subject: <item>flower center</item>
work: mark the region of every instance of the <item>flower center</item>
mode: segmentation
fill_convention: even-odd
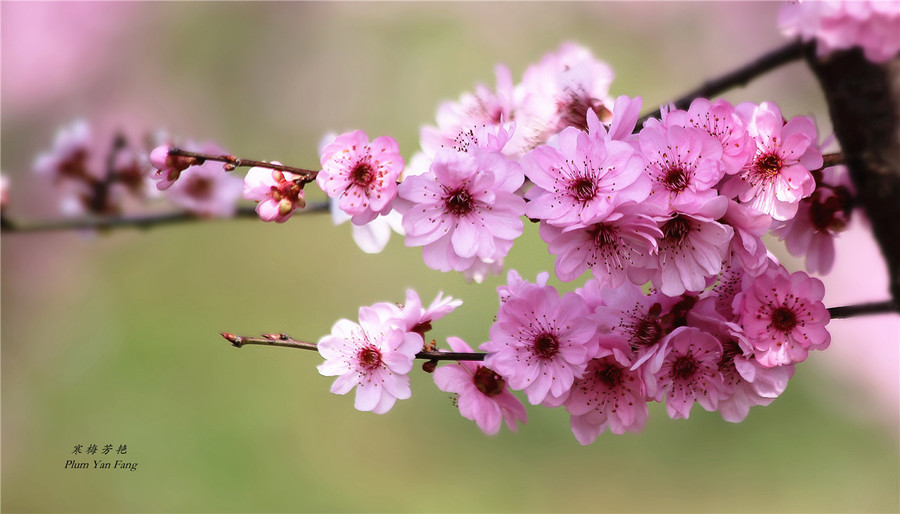
[[[601,223],[593,226],[590,231],[593,233],[593,238],[595,246],[599,248],[610,246],[615,246],[618,241],[617,237],[617,232],[610,226]]]
[[[609,388],[613,388],[619,385],[622,381],[622,367],[610,365],[605,367],[597,369],[595,373],[595,378]]]
[[[505,382],[502,377],[492,370],[483,366],[478,366],[473,378],[473,382],[478,390],[487,396],[491,397],[501,394],[505,387]]]
[[[773,327],[777,330],[783,332],[789,332],[796,326],[798,321],[793,311],[786,307],[782,306],[774,310],[771,317]]]
[[[661,229],[666,239],[677,244],[682,242],[690,231],[690,223],[682,216],[675,216],[664,224]]]
[[[673,364],[673,373],[676,378],[685,379],[690,378],[695,373],[697,366],[695,360],[689,355],[678,357]]]
[[[540,357],[544,359],[549,359],[555,356],[558,352],[559,344],[555,336],[548,334],[541,334],[534,340],[534,352]]]
[[[360,349],[357,355],[357,359],[363,369],[369,371],[382,365],[382,356],[380,351],[371,345]]]
[[[584,203],[594,198],[596,194],[596,190],[594,182],[590,178],[584,177],[580,177],[572,183],[571,188],[572,193],[577,201]]]
[[[193,177],[186,185],[186,191],[188,195],[194,198],[202,200],[209,199],[212,195],[214,187],[213,181],[211,179],[199,177]]]
[[[569,90],[566,95],[562,100],[557,102],[557,110],[560,115],[560,125],[559,130],[565,127],[572,126],[584,131],[588,131],[587,120],[587,113],[589,109],[593,110],[602,122],[609,122],[612,117],[612,112],[604,106],[602,101],[591,96],[587,93],[583,91],[573,91]]]
[[[723,344],[723,350],[721,359],[719,363],[719,368],[726,368],[734,366],[734,358],[739,355],[743,355],[743,351],[735,340],[729,340]]]
[[[771,153],[763,156],[757,160],[756,167],[757,171],[763,178],[770,179],[774,178],[779,173],[783,166],[783,160],[776,154]]]
[[[353,183],[362,187],[367,187],[375,180],[375,174],[371,166],[365,162],[358,162],[349,175]]]
[[[474,209],[472,195],[465,189],[461,189],[451,193],[446,199],[445,202],[446,210],[453,215],[460,216],[467,214]]]
[[[653,345],[659,340],[662,334],[662,329],[656,319],[644,318],[637,323],[632,333],[631,343],[632,347],[636,349],[642,347]]]
[[[688,184],[688,175],[682,167],[669,167],[666,171],[662,181],[665,186],[669,191],[676,192],[680,192],[687,188]]]

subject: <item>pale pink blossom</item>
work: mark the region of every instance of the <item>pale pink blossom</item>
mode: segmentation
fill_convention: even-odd
[[[805,257],[806,269],[811,273],[828,274],[831,270],[835,257],[835,238],[846,229],[850,221],[852,210],[852,185],[844,166],[825,168],[822,173],[822,179],[813,194],[800,202],[797,213],[792,219],[777,224],[772,233],[785,242],[788,250],[794,256]]]
[[[545,145],[536,148],[523,157],[522,164],[526,175],[535,185],[525,195],[530,200],[525,211],[529,218],[544,220],[548,223],[563,227],[576,224],[588,225],[606,220],[617,206],[627,202],[642,202],[650,192],[650,178],[643,172],[644,161],[630,144],[621,141],[607,140],[592,136],[575,128],[568,127],[559,135],[558,148]]]
[[[873,62],[882,63],[887,62],[900,52],[900,2],[894,0],[817,0],[815,1],[790,1],[783,4],[778,16],[778,24],[782,32],[789,37],[799,36],[804,41],[816,40],[817,52],[820,57],[836,51],[861,46],[866,57]]]
[[[392,232],[401,235],[405,235],[402,226],[402,217],[398,211],[392,210],[387,214],[380,215],[368,223],[361,225],[351,224],[351,232],[353,240],[362,251],[368,254],[376,254],[382,252],[389,241]],[[335,199],[329,199],[329,208],[334,225],[338,225],[348,221],[352,218],[338,207],[338,203]]]
[[[765,102],[757,106],[745,103],[738,106],[737,111],[746,124],[749,133],[756,143],[756,152],[740,173],[727,180],[721,188],[722,194],[748,204],[756,210],[770,215],[774,220],[785,220],[795,216],[800,200],[812,194],[816,184],[810,171],[820,168],[824,162],[818,148],[816,127],[811,118],[798,115],[785,123],[777,104]]]
[[[103,172],[91,163],[93,141],[90,127],[85,120],[77,120],[70,124],[59,128],[56,134],[52,148],[48,151],[38,155],[34,162],[33,167],[34,172],[49,179],[54,182],[65,181],[72,181],[83,183],[87,180],[102,179]]]
[[[588,48],[569,42],[562,44],[557,50],[544,56],[540,62],[531,66],[524,72],[522,81],[517,91],[522,97],[522,110],[527,114],[528,125],[526,137],[536,145],[543,143],[551,136],[568,127],[573,127],[583,130],[587,129],[587,112],[593,110],[603,122],[611,119],[610,107],[614,104],[609,94],[609,88],[614,78],[614,73],[608,64],[595,58]]]
[[[734,236],[731,240],[729,247],[729,260],[744,271],[754,276],[764,271],[767,267],[768,253],[766,245],[762,238],[769,230],[772,225],[771,216],[729,199],[727,210],[722,220],[734,229]]]
[[[408,289],[406,293],[406,301],[400,311],[399,316],[403,321],[405,330],[422,334],[432,329],[432,322],[442,318],[460,306],[464,302],[449,296],[444,297],[441,291],[427,308],[423,308],[421,300],[416,291],[412,289]]]
[[[646,386],[640,371],[632,370],[630,361],[620,356],[610,354],[603,357],[593,359],[588,365],[582,378],[576,379],[564,407],[571,416],[570,425],[577,440],[583,445],[591,444],[607,427],[613,434],[622,434],[626,432],[640,432],[645,425],[648,415],[646,392]]]
[[[149,155],[149,159],[152,165],[156,170],[151,176],[152,180],[156,181],[156,186],[159,191],[164,191],[169,189],[178,179],[183,171],[189,167],[197,163],[196,159],[189,157],[170,155],[169,152],[173,147],[169,144],[163,144],[154,148]],[[220,150],[218,146],[208,143],[198,145],[191,142],[184,144],[184,149],[189,151],[205,153],[214,153]]]
[[[650,268],[642,269],[635,269],[633,273],[636,283],[649,280],[663,293],[670,296],[678,296],[686,291],[699,292],[711,284],[707,283],[720,272],[722,264],[728,253],[729,244],[734,232],[732,226],[722,224],[717,221],[726,213],[728,201],[725,197],[718,196],[699,208],[684,212],[675,212],[661,223],[660,228],[664,237],[658,241],[658,265]]]
[[[387,214],[391,209],[391,202],[397,195],[397,179],[403,170],[404,161],[399,152],[398,144],[393,138],[386,136],[377,137],[370,143],[367,135],[361,129],[338,136],[321,150],[321,169],[315,178],[318,184],[331,198],[338,199],[340,208],[351,216],[351,221],[359,226],[372,220],[380,214]]]
[[[258,202],[256,211],[263,221],[274,221],[280,223],[286,222],[297,208],[301,209],[306,205],[302,183],[303,177],[289,172],[285,172],[262,167],[252,167],[244,177],[243,198]],[[272,164],[280,164],[275,160]]]
[[[166,197],[173,203],[198,216],[215,217],[228,217],[233,216],[237,208],[237,202],[241,197],[243,189],[243,179],[225,171],[219,162],[207,161],[200,165],[190,166],[180,173],[180,177],[166,191]],[[223,154],[222,149],[206,147],[206,152],[218,154]]]
[[[322,337],[318,342],[317,347],[325,362],[317,367],[321,375],[338,377],[332,385],[331,392],[344,395],[356,387],[355,409],[382,414],[390,410],[398,399],[408,399],[411,395],[408,374],[412,369],[416,353],[423,349],[423,340],[420,334],[407,331],[395,305],[380,302],[372,306],[359,308],[359,324],[343,318],[334,324],[331,334]]]
[[[829,346],[831,338],[826,326],[830,320],[830,316],[822,301],[825,292],[823,283],[801,271],[791,274],[782,266],[774,266],[758,277],[745,277],[742,291],[735,300],[735,310],[740,313],[740,323],[749,341],[753,347],[756,358],[763,366],[772,367],[800,362],[806,359],[810,350],[824,350]]]
[[[507,271],[507,283],[497,287],[497,291],[500,303],[504,303],[511,297],[519,295],[525,289],[529,287],[545,287],[550,275],[548,272],[541,272],[537,274],[535,284],[524,279],[515,269]]]
[[[501,304],[496,321],[490,329],[490,341],[480,346],[486,352],[485,365],[503,375],[514,390],[524,390],[531,404],[539,404],[546,401],[558,404],[564,400],[575,379],[581,377],[588,362],[598,351],[594,323],[590,320],[584,300],[575,293],[566,293],[561,298],[555,288],[548,286],[525,285]]]
[[[722,151],[721,159],[724,173],[730,175],[739,172],[756,150],[755,145],[733,105],[726,100],[720,99],[713,101],[703,98],[697,98],[692,101],[688,111],[663,109],[661,119],[665,125],[676,125],[684,127],[693,126],[704,130],[714,137],[721,143]]]
[[[488,367],[472,361],[460,361],[455,364],[441,366],[434,371],[434,382],[440,390],[457,394],[456,403],[462,416],[475,422],[482,431],[490,435],[498,434],[502,421],[513,433],[518,429],[518,422],[527,423],[527,412],[522,402],[511,393],[502,377]],[[449,337],[447,340],[453,352],[471,353],[474,351],[464,341],[456,337]]]
[[[704,129],[691,126],[665,125],[651,118],[644,126],[639,135],[639,142],[641,151],[647,162],[645,170],[654,184],[649,198],[666,209],[693,208],[708,202],[717,196],[718,192],[714,187],[724,175],[722,160],[722,144]]]
[[[722,356],[722,345],[715,337],[695,327],[684,326],[674,330],[667,341],[665,348],[661,349],[648,364],[648,372],[652,374],[655,385],[655,401],[665,401],[668,415],[673,419],[688,419],[693,403],[699,403],[706,411],[713,411],[717,409],[719,397],[724,394],[725,388],[718,366]]]
[[[9,192],[10,182],[8,176],[4,175],[0,175],[0,211],[5,210],[9,203]]]
[[[547,223],[541,223],[539,230],[540,237],[547,243],[549,252],[556,255],[555,268],[557,277],[564,282],[576,279],[585,271],[590,269],[594,277],[603,285],[614,288],[626,281],[629,273],[634,268],[654,266],[657,248],[657,239],[663,236],[654,219],[642,213],[642,209],[636,204],[623,204],[610,214],[606,220],[585,226],[575,225],[564,229]]]
[[[465,271],[481,260],[495,261],[504,257],[524,228],[521,217],[525,209],[525,201],[515,193],[524,181],[520,166],[496,152],[459,153],[453,150],[442,150],[435,158],[428,173],[422,175],[407,177],[400,186],[396,209],[402,213],[407,246],[423,246],[423,259],[429,267],[442,271]]]
[[[766,406],[783,393],[794,372],[794,365],[780,366],[768,368],[761,365],[755,359],[753,349],[739,325],[726,321],[716,309],[715,299],[707,298],[699,301],[688,315],[690,324],[709,333],[718,339],[722,345],[722,356],[718,366],[723,379],[724,390],[719,397],[717,409],[725,420],[734,423],[743,421],[749,413],[750,406]]]

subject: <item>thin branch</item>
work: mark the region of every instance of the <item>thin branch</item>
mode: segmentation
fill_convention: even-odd
[[[148,229],[163,225],[200,221],[223,220],[230,220],[238,218],[247,218],[260,219],[253,207],[240,207],[233,217],[227,218],[213,218],[200,216],[186,211],[143,216],[127,217],[108,217],[67,220],[28,224],[23,224],[11,221],[5,215],[0,218],[0,232],[31,233],[72,230],[100,230],[126,228]],[[293,215],[320,213],[329,211],[329,202],[319,202],[312,204],[308,204],[306,208],[296,211]]]
[[[857,316],[893,313],[895,314],[900,313],[900,306],[890,300],[885,301],[827,308],[832,319],[844,319]]]
[[[316,343],[295,339],[286,334],[264,334],[260,337],[237,336],[231,333],[221,333],[220,335],[235,347],[240,348],[246,345],[253,345],[272,346],[317,351]],[[832,319],[844,319],[859,316],[892,313],[900,313],[900,307],[892,301],[886,301],[827,308]],[[429,350],[424,350],[416,353],[415,358],[430,361],[441,361],[445,360],[462,361],[483,361],[487,354],[482,352],[449,352]]]
[[[239,348],[245,345],[255,345],[283,347],[317,351],[316,343],[307,342],[295,339],[285,334],[265,334],[260,337],[253,337],[239,336],[229,333],[221,333],[222,337],[228,341],[235,347]],[[483,361],[487,353],[474,352],[472,353],[456,352],[429,351],[419,351],[414,358],[431,361],[451,360],[458,361]]]
[[[304,182],[310,182],[315,179],[318,171],[299,168],[270,162],[239,158],[232,155],[223,155],[209,154],[189,151],[173,147],[168,150],[168,154],[172,156],[185,157],[191,158],[196,160],[196,165],[202,164],[205,161],[213,161],[225,163],[224,170],[231,171],[238,167],[262,167],[275,170],[289,172],[304,177]]]
[[[796,40],[763,55],[751,62],[718,78],[706,81],[701,86],[672,102],[676,109],[687,109],[695,98],[712,98],[732,88],[745,85],[753,79],[787,63],[802,59],[804,52],[804,48],[808,45]],[[644,115],[637,121],[636,130],[640,130],[644,122],[659,115],[658,110]]]

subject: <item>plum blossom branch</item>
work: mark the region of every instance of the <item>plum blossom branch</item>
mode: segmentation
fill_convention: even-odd
[[[745,85],[751,80],[780,66],[803,58],[805,48],[812,44],[802,42],[798,39],[764,54],[751,62],[721,76],[707,81],[697,88],[672,102],[676,109],[686,110],[695,98],[711,98],[734,87]],[[636,130],[640,130],[646,120],[658,116],[658,112],[651,112],[641,117],[636,126]]]
[[[235,347],[239,348],[245,345],[251,345],[274,346],[317,351],[317,344],[295,339],[286,334],[265,334],[260,337],[239,336],[229,333],[220,334]],[[461,361],[483,361],[486,353],[449,352],[430,350],[424,350],[416,353],[415,358],[432,361],[448,360]]]
[[[196,160],[194,164],[199,165],[206,161],[210,161],[223,162],[225,171],[232,171],[236,168],[241,167],[261,167],[281,171],[289,172],[303,177],[303,182],[309,182],[314,181],[318,171],[298,168],[270,162],[240,158],[233,155],[224,154],[220,155],[188,151],[175,147],[168,149],[168,155],[176,157],[184,157]]]
[[[128,217],[103,217],[55,221],[42,223],[24,224],[14,222],[4,215],[0,219],[0,232],[30,233],[75,230],[101,230],[127,228],[150,229],[158,226],[197,221],[204,221],[223,218],[208,218],[184,211],[169,213]],[[312,204],[308,204],[306,208],[296,214],[326,213],[330,211],[328,202],[319,202]],[[251,207],[242,207],[237,210],[231,219],[238,218],[259,219],[257,212]]]
[[[284,333],[276,334],[264,334],[259,337],[240,336],[230,333],[221,333],[220,335],[235,347],[240,348],[246,345],[272,346],[308,350],[319,351],[316,343],[296,339]],[[885,301],[834,307],[827,309],[832,319],[844,319],[858,316],[895,313],[900,313],[900,306],[890,300]],[[415,358],[431,361],[451,360],[456,361],[483,361],[488,353],[481,352],[451,352],[432,350],[424,350],[415,354]]]

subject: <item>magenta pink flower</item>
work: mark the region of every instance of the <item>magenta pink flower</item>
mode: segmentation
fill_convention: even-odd
[[[716,222],[726,213],[728,201],[725,197],[719,196],[700,207],[688,212],[675,212],[666,220],[662,222],[660,228],[664,237],[658,241],[658,266],[633,271],[636,284],[650,279],[654,286],[666,295],[677,296],[687,291],[698,292],[706,288],[709,280],[720,272],[734,232],[732,227]]]
[[[626,432],[641,432],[649,415],[646,399],[646,387],[640,371],[630,369],[632,364],[625,358],[608,355],[590,361],[582,378],[576,379],[565,405],[566,409],[571,416],[571,428],[577,440],[583,445],[591,444],[607,427],[613,434],[622,434]]]
[[[826,328],[830,316],[822,301],[824,294],[823,282],[800,271],[791,274],[782,266],[771,268],[757,278],[745,277],[742,293],[735,300],[735,306],[740,315],[740,323],[753,348],[757,361],[764,366],[771,367],[801,362],[807,358],[809,350],[824,350],[830,345],[830,335]]]
[[[398,399],[408,399],[411,394],[408,374],[413,366],[415,354],[423,349],[423,340],[420,334],[407,331],[395,305],[381,303],[359,309],[359,324],[343,318],[334,324],[331,334],[322,337],[316,345],[325,362],[317,367],[321,375],[338,377],[332,385],[331,392],[337,394],[346,394],[356,386],[355,409],[382,414],[390,410]]]
[[[164,144],[154,148],[149,155],[150,162],[156,170],[151,176],[152,180],[156,181],[156,186],[159,191],[164,191],[169,189],[180,176],[181,172],[196,163],[195,159],[187,157],[168,155],[172,145]],[[190,151],[205,152],[208,150],[214,152],[219,150],[219,148],[208,143],[201,146],[198,146],[191,142],[185,144],[185,149]]]
[[[462,300],[456,299],[449,296],[444,297],[442,292],[439,292],[437,296],[427,308],[423,308],[422,303],[417,292],[412,289],[408,289],[406,293],[406,301],[403,306],[400,313],[400,318],[404,321],[405,330],[422,334],[432,329],[432,322],[442,318],[454,310],[462,304]]]
[[[548,243],[548,251],[557,256],[555,263],[556,276],[561,280],[568,281],[576,279],[589,268],[600,284],[614,288],[624,283],[633,267],[650,267],[656,264],[657,239],[663,236],[654,219],[642,213],[637,204],[624,204],[611,213],[606,220],[586,226],[577,225],[564,229],[542,222],[539,231],[541,238]]]
[[[718,340],[708,333],[693,327],[686,326],[675,329],[671,334],[665,348],[661,349],[648,364],[648,372],[652,374],[655,384],[655,400],[661,402],[665,398],[667,412],[672,419],[687,419],[694,402],[699,403],[707,412],[716,410],[719,398],[725,391],[722,375],[719,371],[719,365],[722,355],[722,346]]]
[[[263,221],[273,221],[282,223],[288,220],[296,209],[302,209],[306,204],[302,187],[302,177],[291,173],[260,167],[252,167],[247,173],[244,179],[243,197],[258,202],[256,211]],[[274,161],[273,164],[281,164]]]
[[[171,185],[166,191],[167,198],[172,202],[199,216],[218,217],[228,217],[233,216],[237,208],[237,202],[241,196],[243,188],[243,183],[242,179],[225,171],[220,163],[208,161],[201,165],[191,166],[180,173],[180,178]],[[224,154],[224,151],[207,147],[207,153]]]
[[[407,246],[423,246],[423,259],[429,267],[442,271],[465,271],[481,260],[496,261],[504,257],[523,230],[524,200],[515,193],[525,180],[519,165],[506,159],[497,152],[460,153],[453,150],[444,150],[435,157],[429,172],[422,175],[407,177],[399,188],[400,199],[395,206],[402,213]]]
[[[727,100],[719,99],[713,102],[704,98],[698,98],[692,101],[688,111],[679,110],[663,111],[662,120],[666,126],[675,125],[684,127],[693,126],[704,130],[719,141],[722,147],[722,154],[721,158],[724,173],[730,175],[738,173],[755,153],[756,148],[735,108]]]
[[[608,92],[615,75],[608,64],[596,59],[588,49],[573,43],[563,43],[557,50],[544,56],[540,62],[526,69],[519,90],[523,96],[522,110],[527,114],[529,139],[541,144],[553,134],[557,133],[570,126],[583,130],[587,129],[586,113],[591,109],[604,121],[610,120],[610,107],[613,102]]]
[[[462,416],[475,422],[482,431],[490,435],[498,433],[503,420],[507,426],[514,433],[517,429],[517,422],[527,423],[527,413],[523,404],[509,391],[503,378],[495,372],[487,367],[471,361],[460,361],[455,364],[442,366],[435,370],[434,375],[435,383],[440,390],[457,394],[456,404]],[[453,352],[468,353],[473,352],[472,348],[459,338],[451,337],[447,341]]]
[[[816,128],[810,117],[798,116],[785,123],[780,110],[774,103],[765,102],[757,106],[743,103],[736,108],[748,127],[748,132],[756,142],[756,153],[740,173],[727,181],[722,188],[722,194],[732,198],[736,197],[741,201],[777,220],[785,220],[794,217],[801,199],[810,195],[815,188],[815,182],[810,171],[821,167],[823,162],[821,153],[818,149]]]
[[[745,205],[729,200],[728,207],[723,220],[734,229],[734,234],[729,247],[729,260],[732,265],[737,266],[743,271],[755,276],[764,271],[768,265],[768,251],[762,238],[769,230],[772,224],[771,217]]]
[[[787,249],[792,255],[806,258],[806,269],[811,273],[827,274],[833,266],[835,255],[834,239],[848,227],[852,211],[852,185],[844,166],[827,168],[823,170],[821,183],[810,197],[801,200],[797,214],[791,219],[780,223],[772,230],[773,234],[785,241]]]
[[[719,193],[714,187],[724,175],[721,143],[704,129],[692,126],[684,127],[673,125],[666,126],[652,119],[646,123],[639,136],[640,148],[647,161],[646,171],[654,183],[650,198],[664,209],[671,207],[675,209],[697,207],[715,198]]]
[[[587,225],[606,220],[617,206],[627,202],[642,202],[650,192],[650,180],[643,171],[644,165],[643,160],[630,144],[620,141],[602,139],[570,127],[561,132],[558,140],[559,148],[544,145],[536,148],[524,156],[522,162],[525,173],[535,185],[525,196],[530,200],[525,211],[529,218],[544,220],[548,223],[563,227],[576,224]]]
[[[778,23],[783,33],[789,37],[800,36],[803,41],[815,40],[819,57],[838,51],[854,47],[861,47],[869,60],[878,63],[887,62],[900,52],[900,4],[894,0],[834,0],[830,1],[803,1],[785,2],[779,12]]]
[[[490,341],[480,347],[488,353],[484,364],[505,377],[514,390],[524,390],[531,404],[539,404],[545,400],[558,405],[565,397],[576,378],[581,377],[588,362],[598,351],[595,328],[583,299],[575,293],[568,293],[560,297],[555,288],[547,286],[526,285],[503,303],[498,311],[497,320],[490,330]]]
[[[325,146],[321,152],[321,169],[316,178],[318,184],[329,197],[339,199],[339,208],[351,216],[351,221],[357,225],[362,225],[372,220],[380,214],[387,214],[391,209],[390,203],[397,195],[397,179],[403,170],[404,162],[399,153],[398,144],[393,138],[385,136],[376,138],[370,143],[366,134],[361,129],[338,136],[332,143]]]

